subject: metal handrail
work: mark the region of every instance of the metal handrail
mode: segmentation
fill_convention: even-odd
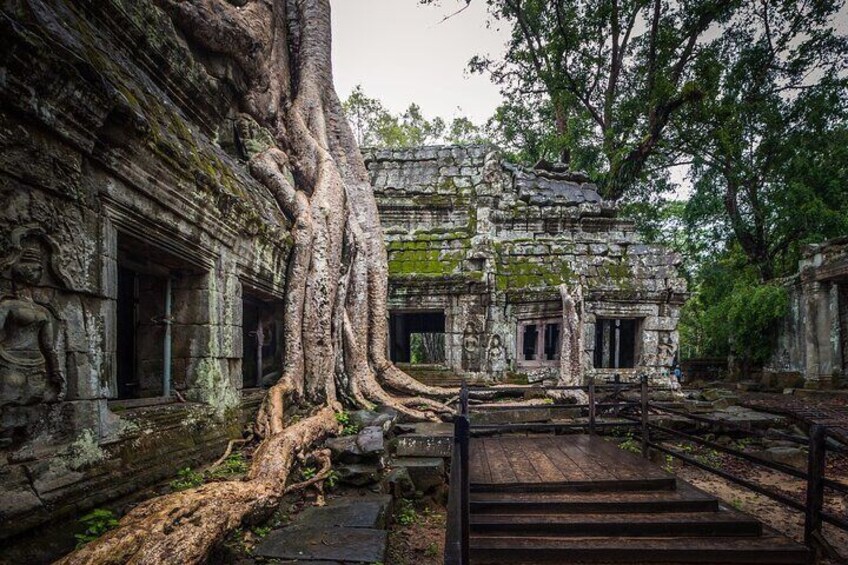
[[[641,416],[643,449],[651,448],[742,486],[805,514],[804,537],[805,545],[812,549],[823,539],[822,524],[827,523],[848,532],[848,520],[824,511],[824,490],[828,488],[848,494],[848,485],[825,477],[825,467],[827,450],[844,454],[845,448],[828,447],[826,439],[833,436],[825,426],[814,424],[810,426],[809,435],[806,441],[797,436],[779,433],[772,435],[787,439],[798,444],[805,443],[808,447],[808,459],[806,471],[772,461],[705,439],[660,425],[649,423],[649,410],[669,413],[718,428],[729,429],[763,438],[768,436],[762,432],[722,421],[718,421],[651,403],[643,386]],[[667,436],[678,437],[755,464],[806,481],[806,500],[801,502],[787,495],[764,487],[754,482],[708,464],[651,440],[650,434],[651,430]]]

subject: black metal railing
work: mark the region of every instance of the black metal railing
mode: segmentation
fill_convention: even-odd
[[[469,392],[466,384],[463,380],[460,393],[459,412],[454,422],[454,433],[449,484],[448,505],[444,559],[445,565],[467,565],[469,561],[470,511],[470,486],[469,465],[470,423],[468,411],[469,401]]]
[[[848,494],[848,485],[826,477],[826,460],[828,452],[846,454],[846,446],[828,445],[828,438],[835,443],[843,443],[823,425],[810,424],[807,437],[772,431],[766,433],[751,427],[689,414],[645,399],[649,395],[643,390],[640,420],[643,445],[725,479],[771,499],[787,507],[805,513],[804,542],[811,550],[832,552],[821,527],[826,523],[848,533],[848,520],[825,510],[825,490],[829,489],[844,494]],[[802,469],[770,460],[702,437],[655,423],[650,422],[650,411],[661,414],[665,414],[697,423],[701,432],[734,433],[750,437],[786,440],[808,448],[807,468]],[[769,488],[722,468],[711,465],[706,461],[662,444],[659,438],[677,438],[739,459],[760,467],[781,473],[805,481],[805,494],[803,502],[782,492]]]

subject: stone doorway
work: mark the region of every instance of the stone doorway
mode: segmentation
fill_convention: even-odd
[[[443,364],[446,358],[445,351],[445,315],[443,311],[425,311],[421,312],[394,312],[390,314],[390,357],[393,362],[425,365],[430,364]]]
[[[613,318],[598,318],[596,323],[595,336],[594,367],[600,369],[632,368],[636,365],[639,329],[639,320],[633,318],[629,319]]]
[[[245,292],[243,300],[242,341],[243,346],[242,369],[242,388],[252,388],[269,386],[280,377],[282,366],[282,328],[280,307],[277,302],[264,300]]]

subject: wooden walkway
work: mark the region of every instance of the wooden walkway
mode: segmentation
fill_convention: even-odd
[[[580,435],[472,438],[470,446],[471,508],[471,563],[768,563],[807,564],[810,558],[807,549],[670,474],[659,467],[596,436]]]

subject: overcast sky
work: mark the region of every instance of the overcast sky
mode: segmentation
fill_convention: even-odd
[[[504,30],[485,29],[485,2],[473,2],[467,10],[441,23],[444,16],[462,5],[456,0],[444,0],[444,8],[420,7],[417,0],[331,0],[333,17],[333,58],[336,90],[343,100],[347,97],[356,84],[360,84],[369,96],[381,99],[392,112],[401,112],[412,102],[417,102],[428,117],[441,116],[449,119],[457,115],[466,115],[479,124],[489,118],[501,100],[498,90],[485,76],[469,75],[466,71],[467,62],[475,54],[502,55],[507,37]]]

